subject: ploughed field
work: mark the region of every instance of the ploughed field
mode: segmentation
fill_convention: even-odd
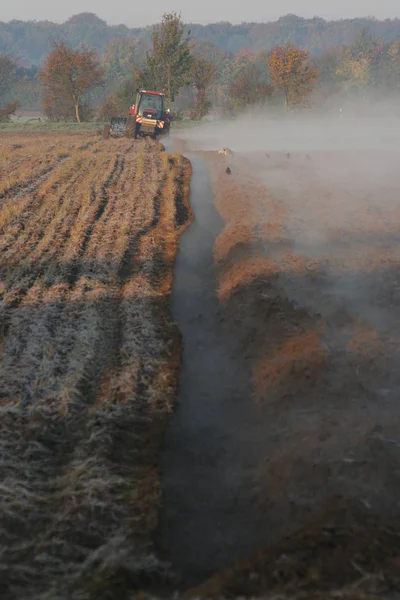
[[[2,600],[132,599],[139,588],[170,596],[175,584],[189,597],[348,598],[394,597],[400,585],[399,473],[400,413],[399,207],[400,178],[396,156],[389,153],[242,154],[216,158],[215,153],[197,152],[196,221],[193,254],[188,230],[178,270],[191,265],[187,286],[175,288],[174,304],[192,337],[186,338],[186,411],[179,414],[163,448],[184,460],[168,463],[164,481],[177,486],[166,537],[159,526],[161,502],[160,451],[165,428],[175,403],[181,352],[180,335],[170,316],[169,299],[179,236],[192,218],[188,200],[190,163],[179,154],[169,153],[153,141],[103,140],[96,134],[9,134],[0,139],[0,594]],[[208,175],[209,166],[213,190],[201,187]],[[172,560],[172,570],[160,557]]]
[[[180,350],[179,334],[171,321],[168,302],[178,239],[190,216],[187,200],[191,164],[179,154],[167,154],[158,143],[123,139],[104,141],[94,134],[14,134],[3,135],[0,141],[0,524],[1,535],[0,592],[1,599],[124,598],[147,577],[155,577],[164,569],[153,553],[151,538],[157,526],[160,495],[158,452],[164,426],[174,402]]]
[[[257,415],[257,423],[242,449],[241,466],[252,456],[247,472],[248,515],[251,504],[261,516],[265,547],[242,561],[189,592],[188,596],[224,597],[261,595],[270,598],[346,598],[395,597],[400,587],[400,479],[399,472],[400,450],[400,220],[398,155],[394,152],[368,152],[242,153],[215,159],[215,153],[200,152],[212,170],[216,206],[225,223],[213,246],[221,323],[231,337],[230,350],[245,359],[253,388],[248,410]],[[235,434],[241,440],[239,427]]]

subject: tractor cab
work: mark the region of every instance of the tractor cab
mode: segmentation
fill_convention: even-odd
[[[164,103],[165,98],[164,95],[152,93],[142,93],[139,100],[138,107],[138,115],[140,116],[154,118],[159,119],[163,119],[165,110]]]
[[[165,108],[165,96],[163,93],[151,91],[140,90],[137,92],[136,103],[129,108],[129,115],[134,115],[159,119],[163,119],[170,111]]]

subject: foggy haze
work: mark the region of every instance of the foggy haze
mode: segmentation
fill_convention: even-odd
[[[303,17],[319,16],[328,19],[335,19],[373,16],[379,19],[400,17],[399,3],[394,0],[382,0],[378,3],[374,0],[365,0],[361,3],[357,0],[331,2],[314,0],[305,0],[300,4],[295,0],[284,0],[279,3],[266,3],[259,0],[250,0],[245,3],[216,3],[211,0],[204,0],[200,3],[181,0],[154,0],[149,3],[126,2],[125,0],[115,0],[111,2],[104,0],[71,0],[67,3],[58,3],[51,0],[37,0],[33,2],[26,0],[15,0],[11,2],[2,2],[0,13],[0,21],[8,21],[13,19],[26,20],[48,20],[58,22],[63,22],[73,15],[82,12],[93,12],[111,24],[124,24],[134,27],[153,24],[160,21],[163,13],[173,11],[181,12],[184,21],[203,24],[221,21],[228,21],[232,23],[249,22],[264,22],[274,20],[290,12]]]
[[[270,198],[278,202],[285,215],[282,222],[282,238],[276,247],[272,241],[265,240],[265,256],[283,261],[279,279],[289,299],[299,305],[328,317],[340,305],[350,312],[360,316],[380,331],[394,331],[400,336],[400,326],[392,304],[380,305],[375,296],[385,288],[388,296],[398,296],[391,282],[386,282],[387,274],[400,260],[399,244],[400,178],[400,117],[388,117],[387,106],[375,104],[373,117],[341,117],[337,115],[272,117],[261,111],[255,111],[232,121],[210,123],[174,134],[187,142],[189,148],[207,151],[228,147],[235,153],[226,159],[235,177],[241,177],[244,172],[265,187],[265,196],[252,203],[252,223],[255,216],[259,227],[270,221]],[[319,266],[315,280],[306,277],[300,278],[285,266],[285,259],[281,252],[282,246],[307,261],[317,261]]]
[[[397,150],[400,146],[400,117],[388,118],[376,115],[378,111],[383,115],[388,115],[388,105],[382,106],[381,112],[375,107],[374,116],[359,118],[347,116],[345,110],[341,119],[339,109],[335,113],[326,116],[272,117],[266,113],[248,112],[248,116],[244,116],[232,121],[206,123],[195,130],[195,135],[188,131],[179,136],[190,139],[200,150],[216,150],[225,145],[237,152],[252,152],[267,151],[290,152],[380,150]]]
[[[176,139],[193,162],[191,196],[194,218],[180,242],[176,271],[178,280],[175,320],[183,333],[182,400],[167,443],[166,482],[168,546],[183,572],[192,569],[187,539],[196,549],[196,566],[211,555],[214,569],[217,558],[231,546],[244,557],[252,545],[274,548],[275,538],[265,540],[275,527],[293,528],[305,548],[317,528],[299,531],[299,514],[309,524],[317,502],[319,515],[344,499],[343,519],[352,496],[376,518],[382,500],[399,495],[380,491],[373,478],[385,476],[387,464],[399,465],[391,446],[398,455],[399,423],[400,242],[400,118],[388,115],[388,106],[375,103],[372,117],[350,117],[361,110],[356,102],[343,116],[300,114],[274,118],[264,110],[249,112],[232,121],[218,121],[181,131],[177,126],[168,145]],[[214,239],[220,219],[209,207],[214,192],[217,211],[223,220],[221,233]],[[228,146],[235,154],[217,157],[215,150]],[[213,192],[207,190],[207,164],[211,165]],[[213,256],[216,280],[206,275]],[[254,390],[246,390],[242,382],[251,377]],[[376,434],[385,439],[384,450],[376,443]],[[231,335],[225,342],[222,322]],[[211,154],[190,152],[199,148]]]

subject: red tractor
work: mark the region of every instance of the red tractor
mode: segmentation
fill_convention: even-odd
[[[110,135],[118,137],[124,136],[133,137],[136,139],[140,136],[151,136],[154,140],[159,135],[169,135],[170,130],[171,116],[170,110],[165,107],[165,93],[141,89],[137,90],[136,103],[129,108],[129,117],[112,117],[110,123],[104,126],[103,134],[103,138],[108,139]]]

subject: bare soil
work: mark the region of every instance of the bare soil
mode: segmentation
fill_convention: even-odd
[[[0,532],[0,595],[2,599],[126,598],[145,581],[164,577],[165,568],[154,552],[152,537],[157,526],[160,503],[159,450],[165,423],[173,407],[180,356],[180,336],[170,317],[169,296],[178,238],[190,218],[188,195],[190,163],[178,154],[167,154],[159,144],[122,139],[105,142],[95,135],[39,134],[9,134],[0,140],[0,382]]]
[[[217,574],[204,584],[190,588],[186,596],[226,597],[260,595],[324,598],[329,593],[351,598],[371,594],[387,596],[400,588],[399,474],[400,444],[399,372],[400,311],[398,302],[400,213],[397,199],[400,179],[395,157],[389,153],[315,153],[310,156],[283,153],[217,157],[215,153],[197,152],[197,178],[193,178],[192,195],[195,223],[182,240],[183,257],[178,261],[175,317],[183,332],[184,356],[180,388],[181,404],[168,431],[164,468],[165,506],[165,550],[184,584],[200,583],[210,572]],[[212,180],[209,189],[203,182],[207,176],[201,161],[209,165]],[[233,174],[224,172],[228,163]]]
[[[395,156],[389,153],[336,153],[236,155],[227,159],[205,152],[192,153],[194,222],[182,238],[171,299],[171,282],[178,240],[192,217],[188,201],[190,163],[153,142],[105,141],[93,134],[9,134],[0,138],[0,595],[3,600],[129,599],[146,597],[140,590],[156,590],[168,597],[175,584],[185,597],[347,598],[395,598],[400,586],[399,468],[400,448],[399,294],[400,176]],[[179,409],[174,412],[180,366]]]

